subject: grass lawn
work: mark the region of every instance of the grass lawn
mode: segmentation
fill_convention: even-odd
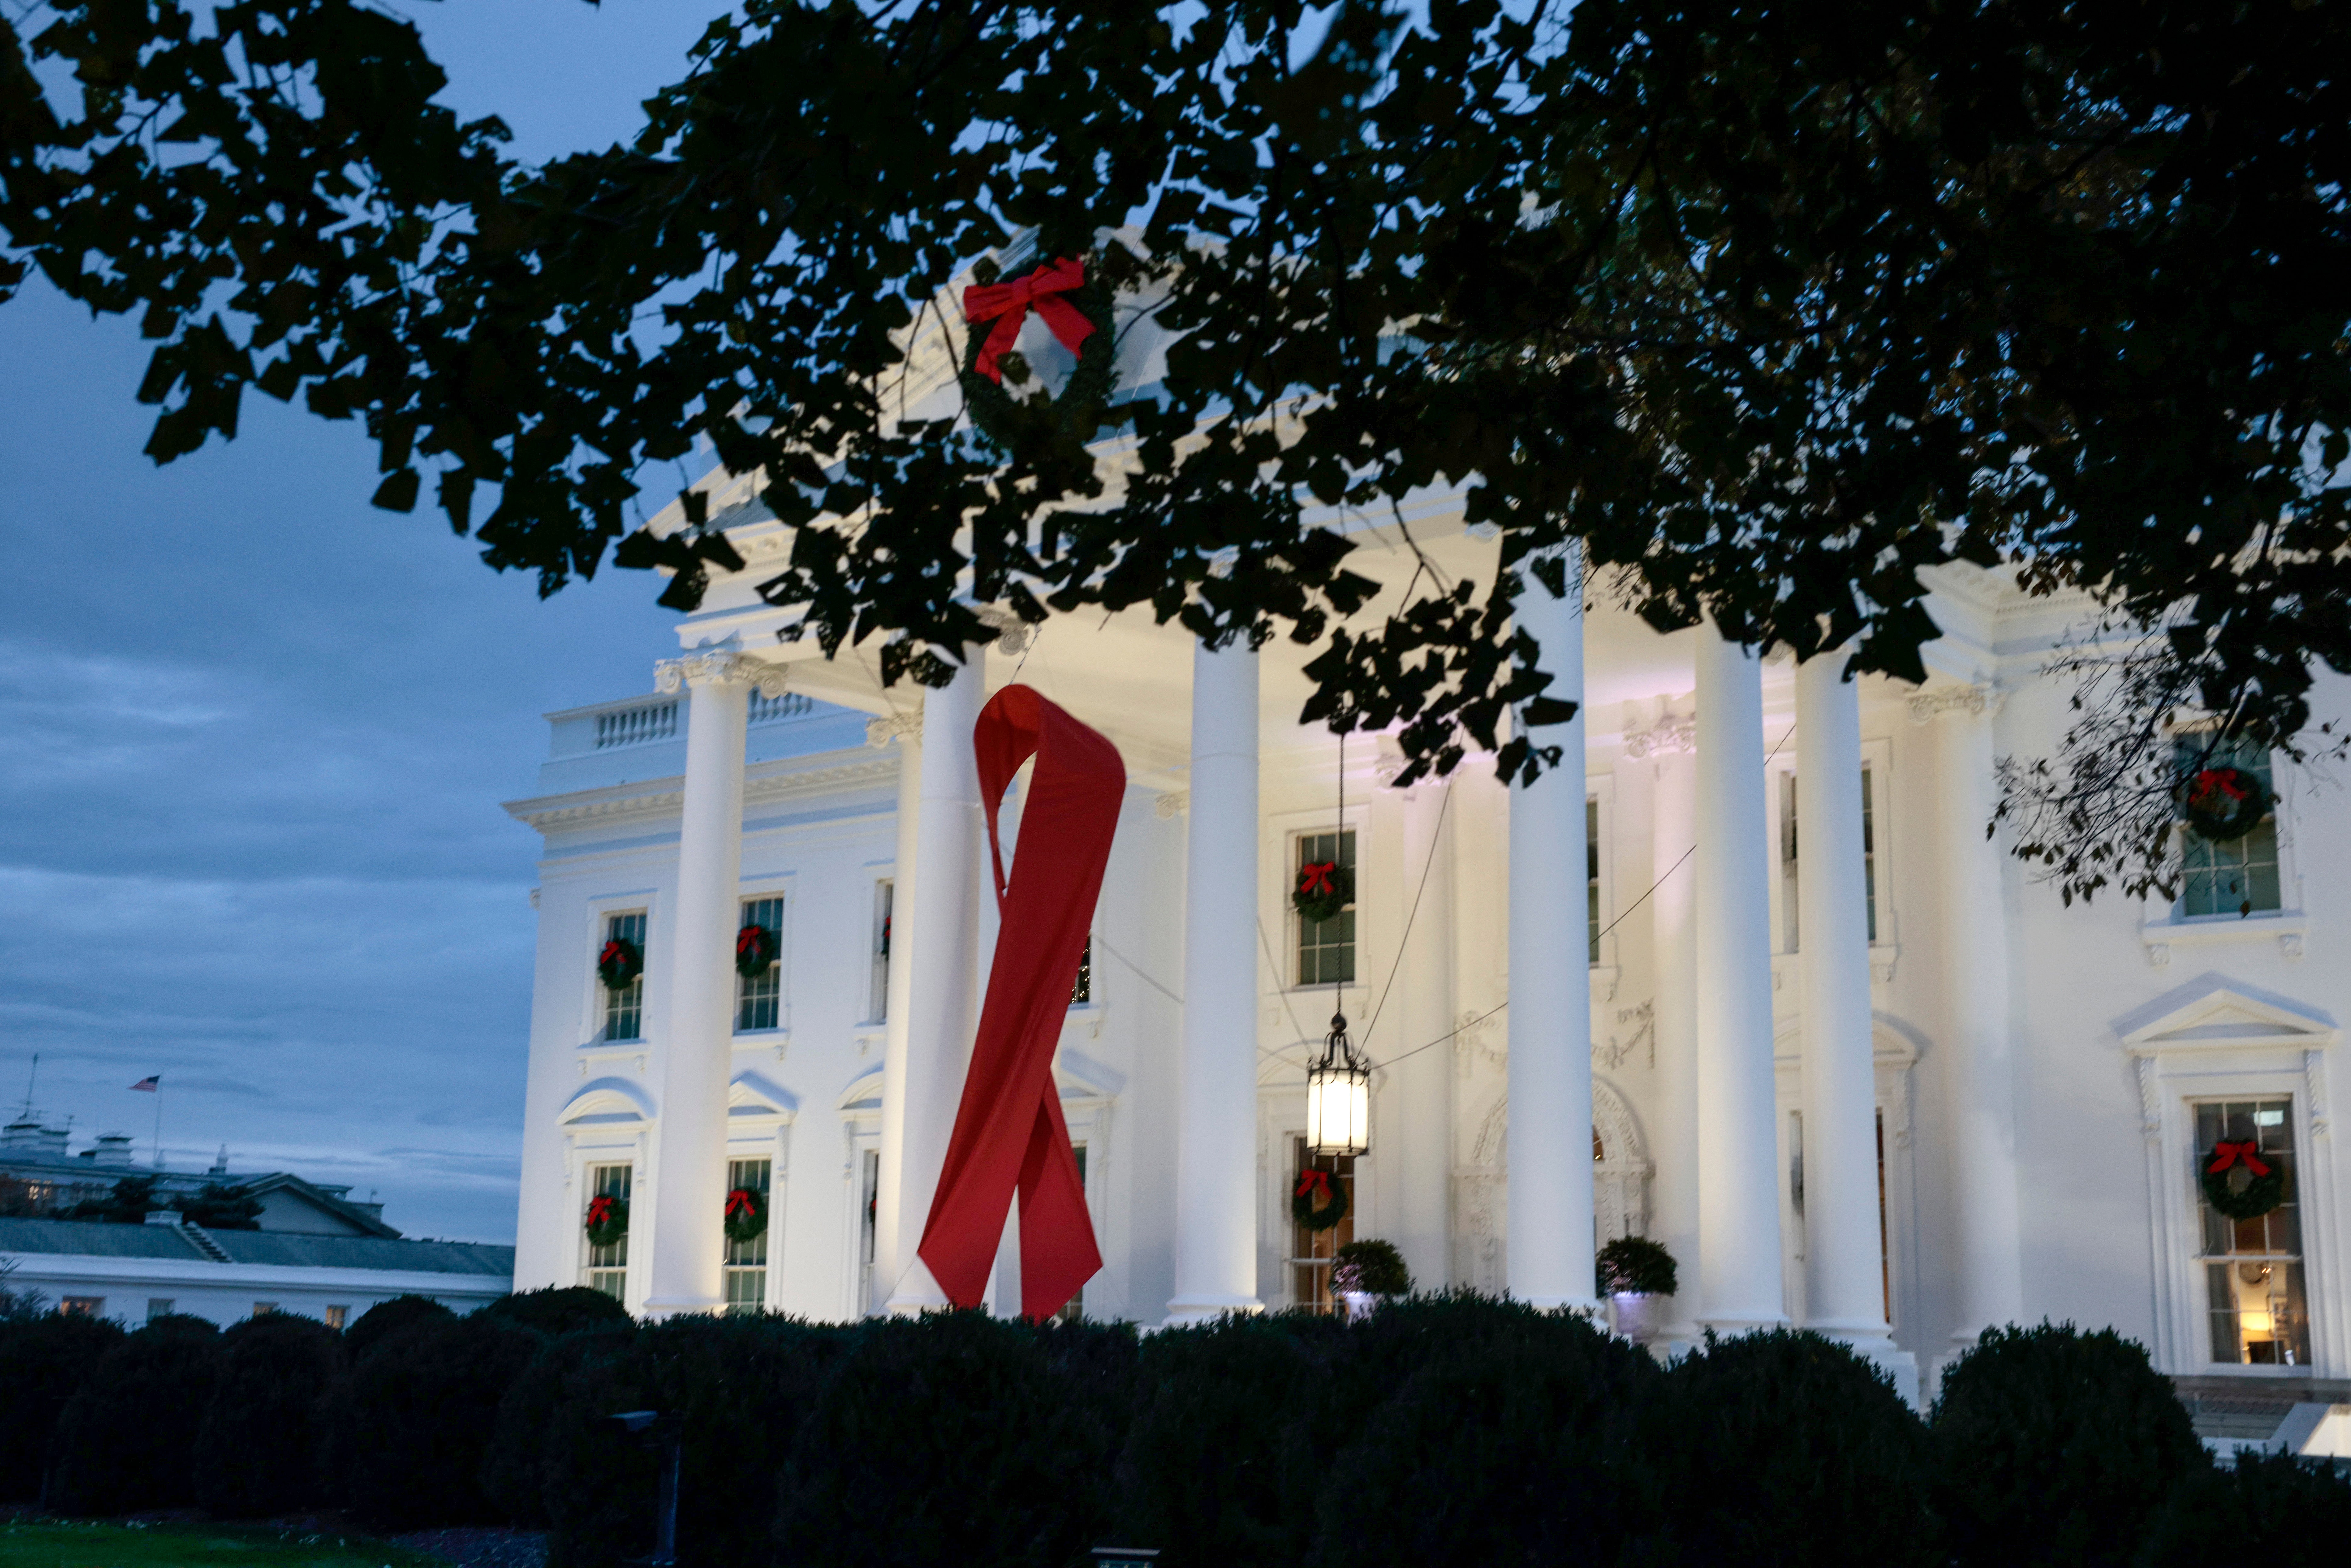
[[[0,1568],[447,1568],[442,1562],[366,1538],[202,1525],[11,1521],[0,1525]]]

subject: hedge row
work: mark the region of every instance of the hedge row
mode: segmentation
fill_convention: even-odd
[[[1452,1563],[2034,1564],[2165,1568],[2239,1557],[2276,1568],[2330,1560],[2351,1533],[2351,1483],[2325,1466],[2277,1458],[2216,1469],[2139,1346],[2064,1326],[1998,1331],[1948,1372],[1936,1410],[1920,1420],[1867,1363],[1813,1335],[1781,1332],[1720,1342],[1667,1368],[1576,1320],[1461,1293],[1397,1301],[1359,1324],[1280,1315],[1137,1337],[1130,1327],[1009,1323],[970,1313],[826,1327],[775,1317],[690,1318],[642,1326],[562,1292],[537,1292],[459,1320],[409,1305],[340,1336],[296,1319],[262,1319],[223,1333],[167,1320],[129,1335],[65,1318],[0,1331],[0,1379],[28,1419],[1,1427],[0,1486],[46,1472],[53,1508],[95,1513],[189,1503],[243,1516],[340,1502],[379,1529],[502,1521],[550,1530],[556,1568],[612,1568],[651,1545],[657,1457],[602,1417],[644,1407],[675,1414],[685,1447],[679,1548],[691,1565],[1053,1567],[1108,1541],[1161,1547],[1168,1565],[1284,1563],[1332,1568]]]

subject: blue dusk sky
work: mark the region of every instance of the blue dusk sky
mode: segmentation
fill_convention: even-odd
[[[131,1132],[145,1160],[156,1102],[127,1086],[161,1072],[163,1158],[174,1169],[202,1168],[224,1142],[237,1170],[284,1169],[381,1197],[387,1220],[413,1236],[512,1239],[529,1000],[537,835],[498,807],[532,791],[549,710],[651,690],[651,662],[676,645],[656,578],[612,570],[541,602],[529,576],[494,573],[435,516],[372,510],[373,455],[357,425],[322,423],[257,395],[245,401],[241,436],[159,469],[141,455],[151,414],[133,401],[147,355],[131,322],[90,318],[37,283],[0,309],[0,501],[9,567],[0,583],[0,1094],[13,1113],[38,1051],[37,1109],[73,1124],[77,1150],[98,1132]],[[529,158],[606,143],[634,130],[640,99],[684,73],[686,51],[720,7],[690,0],[451,0],[407,6],[453,80],[445,99],[465,115],[500,114]]]

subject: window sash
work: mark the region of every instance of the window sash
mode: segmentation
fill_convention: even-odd
[[[2194,1102],[2195,1132],[2190,1155],[2199,1220],[2195,1262],[2203,1276],[2211,1359],[2220,1364],[2304,1365],[2310,1363],[2308,1305],[2298,1197],[2299,1166],[2294,1148],[2293,1099],[2289,1096]],[[2202,1194],[2202,1165],[2216,1142],[2224,1137],[2232,1141],[2252,1139],[2262,1155],[2276,1156],[2286,1175],[2284,1202],[2267,1215],[2235,1221],[2211,1208]]]
[[[2273,758],[2269,749],[2241,740],[2213,746],[2200,736],[2182,736],[2175,742],[2175,763],[2183,772],[2207,767],[2234,767],[2259,779],[2273,807],[2250,832],[2236,840],[2214,843],[2182,827],[2179,831],[2181,883],[2177,914],[2190,918],[2278,911],[2283,905]]]
[[[1352,901],[1329,921],[1313,921],[1301,915],[1297,918],[1297,984],[1301,987],[1352,983],[1355,980],[1356,940],[1356,904]],[[1298,834],[1289,888],[1295,889],[1297,874],[1306,864],[1334,861],[1351,873],[1356,871],[1356,835],[1353,830]]]
[[[604,1038],[609,1040],[634,1040],[643,1039],[643,988],[645,976],[641,972],[629,985],[617,990],[604,987],[605,1010]],[[614,938],[631,941],[643,955],[646,950],[647,916],[643,911],[608,915],[598,949]]]
[[[779,956],[761,975],[747,977],[737,974],[736,1033],[780,1028],[781,958],[785,901],[781,895],[742,901],[738,928],[755,924],[767,927],[776,937]]]

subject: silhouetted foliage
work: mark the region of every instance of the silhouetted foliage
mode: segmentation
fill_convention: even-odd
[[[546,1341],[543,1335],[510,1320],[476,1313],[450,1322],[418,1322],[379,1341],[354,1363],[346,1437],[340,1451],[343,1487],[356,1515],[375,1529],[403,1530],[496,1521],[498,1516],[485,1492],[482,1479],[502,1400]]]
[[[152,1175],[119,1178],[106,1197],[79,1200],[59,1217],[66,1218],[131,1224],[143,1224],[147,1212],[167,1206],[154,1197],[154,1190],[160,1178]]]
[[[81,1514],[111,1514],[190,1506],[193,1503],[193,1458],[199,1427],[216,1384],[222,1360],[220,1334],[209,1322],[182,1314],[154,1319],[105,1354],[66,1406],[55,1434],[49,1505],[59,1511]]]
[[[606,1292],[583,1286],[555,1286],[506,1295],[482,1307],[479,1311],[508,1319],[549,1335],[559,1335],[589,1328],[627,1324],[632,1321],[622,1303]]]
[[[403,1294],[375,1304],[345,1329],[346,1352],[354,1364],[378,1343],[399,1331],[426,1322],[447,1322],[456,1316],[451,1310],[428,1297]]]
[[[2240,1448],[2234,1462],[2190,1473],[2153,1524],[2137,1568],[2209,1568],[2219,1563],[2254,1563],[2264,1568],[2332,1568],[2342,1562],[2351,1537],[2351,1479],[2330,1460]]]
[[[257,1229],[264,1205],[246,1186],[210,1182],[197,1194],[181,1201],[178,1206],[186,1219],[209,1229]]]
[[[196,1437],[193,1489],[198,1503],[218,1517],[259,1518],[327,1505],[332,1499],[330,1422],[339,1410],[333,1396],[346,1368],[343,1337],[315,1320],[275,1312],[233,1325],[221,1335],[218,1375]]]
[[[52,1312],[24,1321],[0,1323],[0,1391],[5,1391],[5,1416],[0,1418],[0,1502],[20,1503],[40,1501],[53,1438],[65,1406],[102,1358],[124,1341],[124,1330],[109,1319]]]

